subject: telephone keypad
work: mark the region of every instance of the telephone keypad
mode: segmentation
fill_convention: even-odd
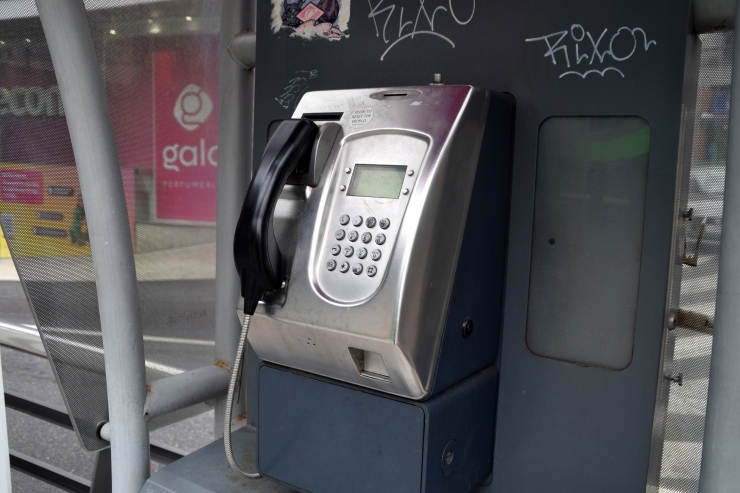
[[[375,277],[379,271],[379,265],[370,265],[364,266],[359,262],[352,264],[349,259],[355,258],[361,260],[370,257],[374,262],[378,262],[382,257],[381,249],[375,249],[371,251],[363,246],[356,248],[351,245],[337,243],[330,246],[330,253],[333,257],[342,254],[348,261],[337,262],[330,257],[325,264],[328,271],[338,271],[343,274],[350,271],[359,277],[363,272],[369,277]],[[334,238],[338,241],[346,240],[354,243],[358,240],[365,244],[375,243],[377,245],[384,245],[388,239],[385,232],[374,234],[370,231],[360,232],[353,230],[347,231],[341,228],[335,231]],[[390,226],[390,221],[387,217],[379,220],[372,216],[365,218],[359,215],[353,216],[344,213],[339,217],[339,221],[342,226],[351,224],[358,228],[364,226],[369,229],[377,226],[386,231]]]

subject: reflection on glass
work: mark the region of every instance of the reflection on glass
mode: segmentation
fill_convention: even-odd
[[[129,2],[94,0],[85,2],[113,125],[135,258],[148,381],[214,362],[215,267],[215,225],[218,149],[217,145],[220,0],[198,0],[194,2]],[[28,13],[34,9],[32,0],[0,2],[0,224],[5,235],[0,239],[0,268],[14,262],[32,304],[32,308],[80,438],[89,451],[105,446],[97,436],[96,423],[107,419],[108,409],[100,331],[100,318],[91,250],[96,243],[96,231],[87,225],[96,204],[82,198],[63,104],[39,18]],[[0,300],[0,314],[14,312],[9,300]]]
[[[535,206],[526,343],[533,353],[550,358],[616,370],[625,369],[631,361],[637,306],[650,135],[650,126],[640,117],[553,117],[542,123],[539,134]]]

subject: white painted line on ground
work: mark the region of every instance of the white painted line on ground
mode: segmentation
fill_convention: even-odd
[[[70,340],[62,337],[52,336],[46,336],[47,340],[53,341],[99,354],[104,355],[103,348],[98,347]],[[148,368],[170,374],[178,374],[186,370],[151,361],[145,359],[145,366]],[[33,329],[27,328],[29,324],[23,324],[27,326],[25,327],[5,322],[0,322],[0,328],[6,329],[40,337],[38,331]],[[75,331],[74,329],[56,329],[61,331],[63,330],[67,333],[79,333],[83,331]],[[101,334],[95,331],[84,331],[100,336]],[[178,341],[182,341],[182,339],[174,339]]]

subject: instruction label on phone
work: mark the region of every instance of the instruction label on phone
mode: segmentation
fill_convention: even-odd
[[[350,117],[350,127],[356,128],[364,126],[372,120],[374,112],[372,107],[364,107],[353,112]]]

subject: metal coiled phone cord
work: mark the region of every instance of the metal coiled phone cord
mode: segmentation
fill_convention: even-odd
[[[258,473],[248,473],[241,470],[234,457],[231,442],[231,424],[232,408],[235,389],[241,375],[241,368],[245,350],[251,315],[245,313],[245,316],[231,377],[227,395],[224,426],[224,443],[227,460],[232,470],[243,477],[251,479],[258,479],[262,476]]]

